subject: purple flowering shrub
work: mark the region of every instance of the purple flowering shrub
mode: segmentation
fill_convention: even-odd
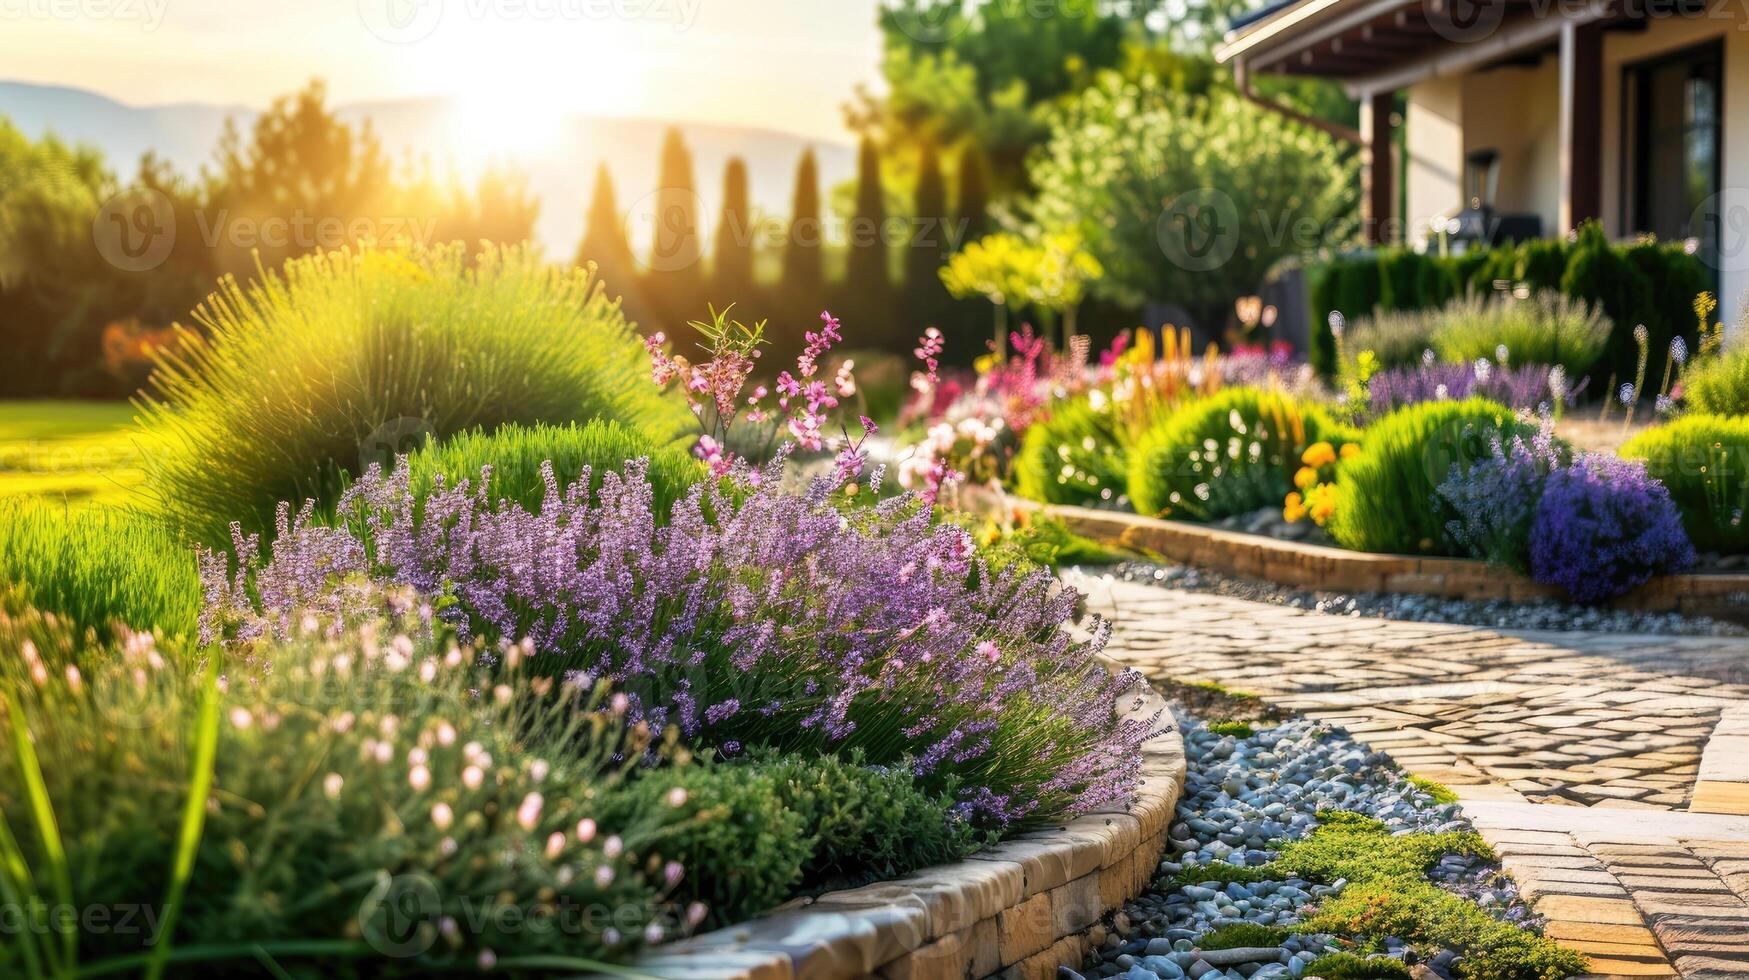
[[[1516,410],[1535,411],[1558,400],[1551,387],[1560,387],[1560,401],[1570,405],[1584,385],[1569,392],[1564,382],[1551,386],[1551,369],[1544,365],[1505,366],[1484,362],[1480,364],[1423,363],[1380,370],[1366,380],[1367,410],[1376,418],[1403,406],[1429,401],[1462,400],[1473,396],[1486,398]]]
[[[1571,455],[1566,445],[1554,437],[1552,425],[1546,424],[1530,439],[1518,434],[1505,441],[1498,432],[1493,434],[1488,456],[1465,467],[1454,462],[1449,478],[1437,488],[1437,494],[1457,517],[1446,524],[1452,539],[1474,556],[1528,574],[1530,530],[1548,474],[1562,466]]]
[[[1624,593],[1658,575],[1682,570],[1695,562],[1694,550],[1682,526],[1680,515],[1665,487],[1647,474],[1644,464],[1601,453],[1579,455],[1572,466],[1556,470],[1548,477],[1531,529],[1529,544],[1531,574],[1537,581],[1561,587],[1579,602],[1598,602]]]
[[[613,680],[632,719],[677,726],[687,738],[731,757],[755,745],[802,753],[860,754],[872,765],[908,761],[923,786],[955,790],[965,811],[997,826],[1083,811],[1123,800],[1139,777],[1139,746],[1157,723],[1115,720],[1140,681],[1133,672],[1112,676],[1095,660],[1107,630],[1082,644],[1061,629],[1079,599],[1043,569],[991,569],[977,557],[965,529],[933,522],[929,509],[902,495],[862,509],[835,507],[833,481],[819,480],[800,493],[783,488],[780,459],[732,487],[701,483],[660,522],[643,460],[606,475],[592,494],[589,472],[566,488],[546,472],[546,497],[537,510],[490,499],[470,481],[436,485],[422,502],[409,492],[404,466],[388,477],[372,470],[341,501],[345,527],[325,526],[308,509],[294,517],[282,506],[270,561],[258,566],[259,540],[237,535],[238,573],[218,554],[203,556],[207,637],[291,632],[302,610],[314,609],[338,624],[368,614],[379,584],[412,587],[462,632],[524,639],[548,673]]]
[[[1438,495],[1458,516],[1447,525],[1451,536],[1474,556],[1524,572],[1538,582],[1559,587],[1577,602],[1600,602],[1630,591],[1655,575],[1678,571],[1693,563],[1695,556],[1678,511],[1664,486],[1647,474],[1644,464],[1601,453],[1572,453],[1546,423],[1536,436],[1494,440],[1489,456],[1467,466],[1453,464],[1450,477],[1438,489]]]

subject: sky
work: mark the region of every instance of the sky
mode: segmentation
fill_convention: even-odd
[[[827,139],[844,136],[842,109],[857,87],[878,82],[879,40],[874,24],[876,0],[0,0],[0,78],[85,88],[132,105],[198,102],[260,106],[321,76],[336,103],[431,95],[463,95],[483,138],[505,138],[556,114],[631,116],[761,126]]]

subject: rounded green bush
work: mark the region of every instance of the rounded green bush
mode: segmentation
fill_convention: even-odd
[[[1681,512],[1686,531],[1698,550],[1730,554],[1749,553],[1749,416],[1689,415],[1643,433],[1620,449],[1625,458],[1645,460],[1648,473],[1665,485]]]
[[[1137,513],[1201,521],[1215,520],[1283,503],[1305,447],[1320,441],[1352,441],[1353,430],[1337,422],[1321,407],[1277,392],[1248,388],[1231,388],[1189,404],[1171,413],[1143,437],[1131,452],[1127,487]]]
[[[1738,343],[1732,348],[1696,365],[1682,379],[1684,399],[1692,411],[1718,416],[1749,416],[1749,343]]]
[[[477,481],[484,466],[491,466],[487,498],[493,501],[509,500],[532,512],[539,512],[546,492],[541,466],[550,460],[560,492],[577,480],[586,466],[591,470],[591,490],[598,490],[607,471],[622,472],[627,461],[648,457],[650,482],[655,492],[654,508],[659,521],[667,518],[674,503],[708,475],[703,464],[679,447],[661,444],[637,431],[615,422],[598,420],[582,425],[508,425],[491,432],[476,429],[427,446],[407,456],[409,486],[416,499],[425,499],[440,475],[449,487],[461,480]]]
[[[178,350],[162,359],[141,413],[147,431],[163,445],[149,483],[167,514],[198,540],[224,545],[232,520],[249,533],[269,529],[280,501],[331,503],[347,476],[435,438],[503,424],[614,419],[642,428],[660,441],[678,438],[691,421],[681,403],[651,385],[640,343],[619,308],[587,270],[552,267],[527,249],[487,249],[471,265],[460,247],[340,251],[298,259],[244,287],[229,279],[195,314],[207,335],[185,334]]]
[[[1082,505],[1108,501],[1125,492],[1127,477],[1127,455],[1120,441],[1112,414],[1096,410],[1086,398],[1078,398],[1058,407],[1048,419],[1029,428],[1013,463],[1017,493],[1026,498],[1052,504]]]
[[[1454,466],[1465,467],[1489,456],[1494,435],[1534,434],[1535,427],[1517,420],[1510,408],[1482,398],[1462,401],[1428,402],[1407,406],[1385,416],[1367,430],[1358,453],[1340,463],[1337,472],[1340,502],[1326,529],[1340,546],[1353,550],[1405,554],[1464,555],[1465,551],[1452,540],[1445,526],[1455,516],[1437,496],[1435,489],[1449,477]]]

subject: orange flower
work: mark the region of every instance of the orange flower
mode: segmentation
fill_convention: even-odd
[[[1316,468],[1335,462],[1337,458],[1336,451],[1329,442],[1320,441],[1308,447],[1302,455],[1302,462],[1308,467]]]
[[[1283,513],[1284,519],[1290,523],[1296,523],[1304,518],[1307,512],[1300,493],[1291,491],[1286,498]]]
[[[1309,466],[1300,469],[1296,472],[1293,483],[1302,491],[1309,491],[1319,483],[1320,478],[1316,469]]]
[[[1349,459],[1359,454],[1361,446],[1357,443],[1347,443],[1342,446],[1340,452],[1341,459]]]

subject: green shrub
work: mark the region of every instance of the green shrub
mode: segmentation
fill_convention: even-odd
[[[1738,340],[1711,356],[1695,364],[1682,378],[1683,397],[1687,406],[1694,412],[1720,416],[1749,416],[1749,343]]]
[[[643,429],[660,442],[679,436],[688,422],[684,409],[649,383],[638,341],[616,306],[588,271],[547,266],[525,249],[488,250],[470,266],[461,248],[344,251],[298,259],[246,288],[228,280],[195,314],[210,336],[185,335],[178,351],[162,359],[154,381],[158,394],[141,405],[143,423],[165,444],[150,481],[165,511],[199,540],[226,544],[228,522],[239,521],[247,532],[269,528],[279,500],[331,500],[346,476],[432,438],[504,424],[612,418]]]
[[[1538,239],[1524,242],[1516,248],[1503,250],[1501,254],[1505,261],[1495,271],[1503,273],[1494,277],[1522,283],[1534,292],[1561,289],[1569,260],[1569,247],[1564,239]]]
[[[1220,736],[1229,736],[1240,739],[1251,738],[1256,734],[1252,725],[1243,721],[1218,721],[1207,725],[1207,730],[1212,734]]]
[[[675,924],[663,900],[665,869],[645,861],[682,812],[662,804],[610,821],[602,817],[639,758],[671,751],[623,725],[585,688],[535,689],[522,664],[481,657],[415,618],[333,636],[254,646],[203,662],[191,646],[140,641],[88,651],[71,630],[0,596],[0,678],[8,708],[0,738],[0,802],[10,826],[0,888],[26,909],[41,901],[115,910],[168,908],[173,871],[187,855],[189,869],[170,943],[148,919],[131,929],[85,927],[66,938],[65,976],[83,972],[141,975],[141,962],[124,969],[112,959],[168,953],[168,975],[257,975],[268,961],[283,964],[277,975],[424,976],[472,968],[487,950],[512,972],[521,956],[559,957],[548,968],[588,973],[592,963],[624,960],[645,942],[645,924]],[[46,928],[29,930],[0,946],[0,975],[23,976],[61,941]],[[590,923],[540,917],[565,909],[615,908],[623,941],[613,946]],[[703,878],[738,864],[743,855],[724,852],[685,870]],[[444,916],[470,926],[439,934]]]
[[[131,510],[94,507],[71,510],[66,504],[35,498],[13,498],[0,501],[0,583],[17,584],[37,607],[69,619],[76,627],[105,631],[119,623],[141,630],[160,629],[170,635],[194,633],[202,599],[194,549],[160,519]]]
[[[1456,516],[1436,494],[1436,487],[1448,478],[1454,465],[1465,467],[1488,456],[1494,434],[1532,434],[1535,428],[1516,419],[1506,407],[1479,398],[1458,402],[1427,402],[1403,407],[1379,420],[1367,430],[1358,453],[1340,462],[1336,473],[1341,502],[1325,528],[1340,546],[1353,550],[1407,554],[1462,555],[1466,552],[1451,539],[1445,524]]]
[[[1431,344],[1437,355],[1448,363],[1470,363],[1479,359],[1496,360],[1498,347],[1505,347],[1510,365],[1562,365],[1571,379],[1583,378],[1610,345],[1611,322],[1587,304],[1550,293],[1540,293],[1525,301],[1504,294],[1489,300],[1470,298],[1447,306],[1432,314]]]
[[[1410,977],[1409,969],[1399,961],[1385,957],[1369,959],[1349,952],[1336,952],[1319,957],[1306,970],[1306,976],[1322,977],[1326,980],[1393,980]]]
[[[560,491],[576,481],[585,467],[592,469],[591,490],[599,490],[606,472],[622,472],[625,462],[647,456],[650,460],[649,479],[654,491],[657,517],[665,519],[674,504],[707,475],[704,465],[679,447],[663,445],[617,422],[598,420],[582,425],[508,425],[491,432],[477,430],[432,443],[408,456],[409,487],[417,498],[426,498],[439,475],[452,487],[462,478],[477,481],[483,465],[492,467],[487,496],[493,501],[510,500],[533,512],[540,510],[546,491],[541,464],[550,461]]]
[[[868,881],[898,877],[924,867],[959,861],[995,839],[954,814],[952,795],[930,795],[919,788],[908,764],[879,767],[833,757],[807,758],[771,754],[742,768],[752,768],[774,779],[775,792],[787,807],[800,815],[803,827],[817,839],[813,852],[802,866],[802,888],[809,890],[858,884]]]
[[[1279,505],[1291,489],[1304,447],[1323,440],[1349,442],[1353,431],[1333,420],[1320,406],[1276,392],[1233,387],[1177,409],[1142,437],[1131,454],[1127,488],[1138,513],[1207,521]]]
[[[1083,505],[1109,501],[1126,491],[1127,455],[1119,437],[1115,420],[1110,412],[1095,410],[1086,398],[1077,398],[1055,409],[1047,421],[1031,426],[1023,439],[1013,465],[1017,491],[1022,497],[1047,503]]]
[[[1644,460],[1649,474],[1666,486],[1682,514],[1685,529],[1698,550],[1730,554],[1749,553],[1749,416],[1689,415],[1641,434],[1621,449],[1623,457]]]
[[[787,900],[802,880],[803,869],[819,843],[815,830],[804,823],[803,814],[784,804],[775,775],[756,766],[721,765],[691,769],[664,769],[647,773],[628,789],[597,807],[597,821],[618,825],[642,813],[676,808],[682,819],[668,829],[652,852],[689,870],[676,887],[676,897],[686,902],[699,902],[709,909],[711,925],[725,925],[755,916]]]
[[[1644,273],[1626,258],[1622,250],[1611,244],[1599,225],[1589,222],[1580,230],[1577,240],[1569,251],[1567,267],[1562,277],[1560,289],[1565,295],[1585,300],[1603,311],[1615,326],[1607,351],[1594,368],[1602,384],[1613,374],[1619,383],[1631,382],[1636,376],[1640,348],[1634,336],[1634,327],[1648,323],[1653,285]]]
[[[1421,363],[1424,352],[1433,348],[1435,333],[1441,321],[1439,311],[1407,310],[1380,313],[1350,323],[1344,335],[1342,372],[1346,375],[1352,372],[1352,366],[1362,352],[1372,351],[1381,368],[1403,367]]]

